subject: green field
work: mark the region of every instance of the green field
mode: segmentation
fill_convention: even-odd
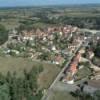
[[[50,96],[50,100],[78,100],[78,99],[72,96],[71,95],[70,93],[66,92],[57,91],[53,91],[53,94],[51,98]]]
[[[18,75],[16,76],[20,77],[18,76],[22,76],[22,73],[24,69],[29,70],[34,66],[32,65],[36,66],[37,64],[38,63],[33,63],[33,62],[26,59],[19,58],[9,57],[0,57],[0,72],[4,74],[4,75],[9,71],[12,73],[16,71]]]
[[[44,65],[44,70],[39,76],[38,82],[41,89],[42,88],[48,88],[54,80],[60,71],[60,67],[59,69],[56,65],[50,64],[49,65],[47,64]]]
[[[89,62],[82,62],[79,64],[83,66],[83,68],[81,70],[80,68],[76,74],[77,78],[76,80],[78,83],[78,78],[79,80],[84,78],[88,79],[88,76],[89,78],[92,74],[93,73],[91,69],[90,70],[90,66],[91,66]]]
[[[100,16],[100,6],[96,5],[91,5],[93,6],[87,5],[85,6],[81,5],[79,6],[68,6],[70,7],[64,6],[58,6],[52,7],[54,6],[46,7],[28,7],[18,8],[4,9],[0,9],[0,24],[2,24],[8,29],[12,29],[17,27],[22,24],[23,24],[23,21],[25,21],[28,23],[25,24],[24,22],[24,24],[28,26],[30,24],[26,24],[29,23],[31,23],[30,25],[37,27],[41,27],[40,28],[45,26],[52,25],[59,25],[67,23],[68,24],[72,24],[77,26],[81,26],[83,29],[83,27],[87,28],[91,28],[96,29],[94,28],[98,29],[99,24],[100,25],[99,21],[100,22],[99,18]],[[92,27],[88,27],[90,26],[91,26]],[[90,25],[94,25],[92,26]],[[55,19],[52,19],[53,18]]]
[[[60,68],[55,65],[51,64],[49,64],[41,62],[32,61],[28,59],[21,58],[7,57],[0,57],[0,72],[4,74],[4,75],[7,74],[8,70],[9,71],[12,73],[16,71],[18,77],[22,77],[23,75],[24,68],[25,69],[28,71],[32,69],[32,67],[37,66],[41,66],[39,65],[43,66],[44,70],[42,73],[41,72],[38,78],[38,83],[40,88],[48,88],[52,81],[53,81],[60,70]]]

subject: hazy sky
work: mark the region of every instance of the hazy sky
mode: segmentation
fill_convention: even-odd
[[[25,6],[32,5],[30,6],[35,5],[52,5],[59,4],[57,5],[62,4],[80,4],[93,3],[100,3],[100,0],[0,0],[0,7],[7,6]]]

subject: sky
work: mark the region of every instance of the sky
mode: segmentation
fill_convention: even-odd
[[[87,4],[93,3],[91,4],[96,3],[100,3],[100,0],[0,0],[0,7],[6,7],[15,6],[13,7],[20,6],[32,6],[36,5],[34,6],[43,5],[54,5],[67,4],[85,4],[89,3]]]

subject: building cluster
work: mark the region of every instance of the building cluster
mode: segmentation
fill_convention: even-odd
[[[22,55],[30,57],[32,59],[41,59],[41,58],[46,60],[55,64],[62,64],[65,60],[66,56],[70,55],[70,54],[74,53],[75,50],[80,42],[83,38],[83,36],[82,36],[79,28],[70,25],[66,25],[66,26],[53,27],[49,27],[41,29],[40,28],[36,29],[26,30],[26,29],[19,32],[17,30],[13,30],[9,32],[9,39],[7,45],[7,49],[6,47],[5,53],[10,54],[15,53],[15,55]],[[47,54],[48,52],[48,56]]]
[[[41,28],[34,29],[34,28],[31,30],[26,30],[26,29],[19,32],[16,31],[18,30],[14,30],[10,31],[11,35],[10,33],[9,37],[17,37],[17,40],[19,38],[23,40],[33,40],[35,36],[36,37],[41,38],[41,39],[46,40],[46,38],[53,40],[51,39],[53,39],[53,35],[54,33],[58,33],[60,35],[64,37],[67,37],[69,35],[67,34],[73,35],[69,33],[71,33],[78,32],[79,30],[79,28],[77,27],[72,27],[71,25],[67,25],[63,27],[58,26],[60,27],[49,27],[41,29]],[[18,34],[20,35],[15,35]]]
[[[77,86],[79,87],[76,89],[83,91],[83,92],[93,94],[95,91],[100,90],[100,68],[99,64],[96,64],[96,65],[91,61],[95,60],[92,58],[95,58],[95,55],[93,45],[96,46],[100,46],[100,42],[99,44],[100,38],[100,33],[91,34],[91,33],[86,32],[84,33],[84,37],[83,39],[82,35],[79,37],[77,38],[81,38],[83,40],[83,44],[81,48],[79,50],[75,55],[66,69],[64,70],[63,75],[61,78],[61,81],[64,83],[68,84],[72,84],[76,85],[74,83],[76,82],[77,85],[77,81],[78,81],[78,85]],[[87,76],[84,75],[87,70],[89,70],[91,71],[88,71]],[[79,75],[80,74],[76,74],[81,71],[79,70],[81,70],[82,73]],[[87,69],[84,70],[84,68],[89,68]],[[86,63],[85,65],[85,62],[88,62],[88,64]],[[82,74],[83,73],[83,78],[82,76],[81,78]],[[76,76],[78,75],[80,76],[77,77]],[[98,60],[100,61],[99,57]],[[86,54],[85,55],[85,56],[82,55]],[[82,71],[83,69],[84,71],[82,72]]]
[[[62,81],[65,83],[72,84],[74,83],[74,79],[75,79],[74,75],[77,73],[78,69],[78,65],[81,59],[81,53],[78,52],[72,60],[68,67],[69,68],[65,70],[64,73],[65,75]]]

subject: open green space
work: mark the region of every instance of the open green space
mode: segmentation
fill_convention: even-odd
[[[60,69],[59,67],[55,65],[42,62],[32,61],[29,59],[21,58],[17,57],[19,58],[11,57],[0,57],[0,72],[5,75],[9,71],[12,73],[16,72],[18,77],[22,77],[23,76],[23,72],[25,68],[28,72],[29,71],[33,68],[31,67],[38,66],[43,66],[43,72],[41,73],[40,74],[38,78],[38,83],[40,88],[48,88],[49,86],[55,78],[58,73],[59,73]]]
[[[51,64],[46,64],[43,66],[44,70],[39,76],[38,81],[40,88],[49,88],[49,87],[56,77],[60,71],[60,68],[55,65]]]
[[[56,91],[54,91],[52,97],[50,97],[50,100],[79,100],[77,98],[73,97],[70,93],[66,92]]]
[[[92,70],[90,68],[91,64],[90,66],[89,62],[83,62],[79,64],[81,65],[79,66],[83,66],[83,68],[79,69],[79,70],[76,74],[79,79],[85,78],[90,76],[92,74]]]

